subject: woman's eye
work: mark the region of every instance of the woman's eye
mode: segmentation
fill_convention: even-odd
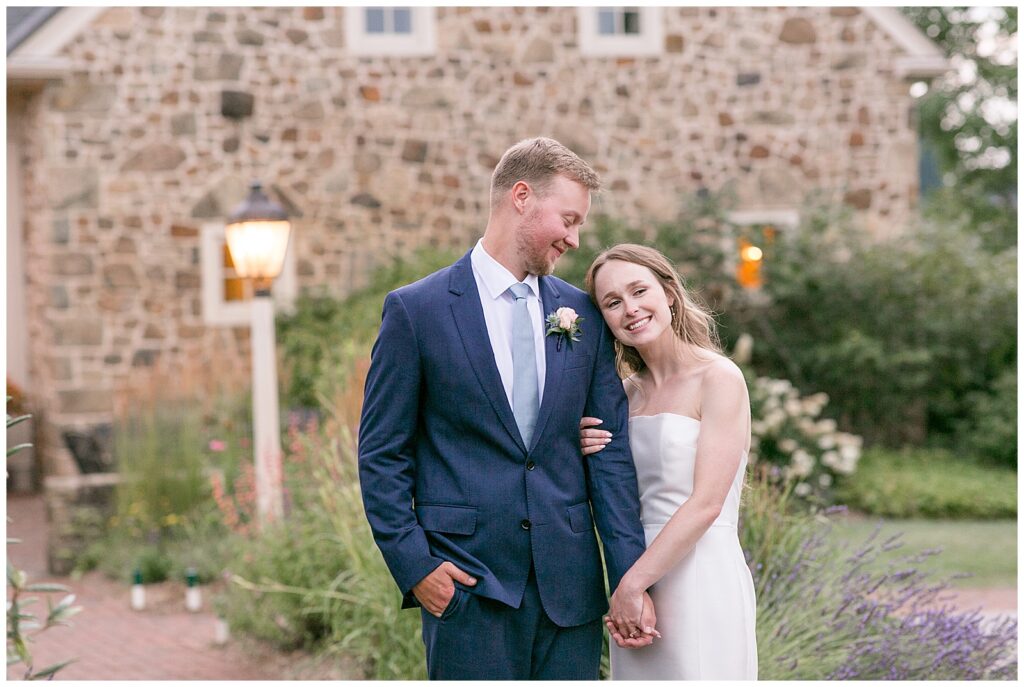
[[[614,301],[610,301],[607,305],[608,309],[614,307],[618,305],[620,301],[616,300],[612,300]]]
[[[639,296],[645,293],[647,289],[643,288],[639,288],[641,289],[636,290],[635,295],[638,296]]]

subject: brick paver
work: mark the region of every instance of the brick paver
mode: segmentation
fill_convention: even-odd
[[[78,660],[59,672],[56,679],[72,680],[251,680],[295,677],[288,665],[288,656],[260,648],[246,650],[235,640],[222,647],[214,644],[215,616],[209,611],[194,613],[184,610],[184,585],[168,583],[148,586],[147,611],[135,612],[129,608],[129,590],[127,586],[107,579],[97,572],[90,573],[77,580],[46,575],[45,544],[45,510],[41,498],[15,497],[7,500],[8,536],[23,539],[23,543],[10,545],[7,553],[16,566],[27,571],[31,582],[55,581],[70,586],[83,610],[71,620],[71,627],[56,627],[39,634],[31,646],[36,669],[70,658]],[[20,679],[24,669],[20,665],[7,668],[7,679]],[[45,602],[40,601],[31,609],[45,612]]]

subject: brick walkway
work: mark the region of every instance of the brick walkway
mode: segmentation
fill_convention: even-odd
[[[125,585],[111,581],[94,571],[77,580],[50,577],[46,572],[45,545],[46,527],[44,506],[40,497],[14,497],[7,500],[8,536],[24,540],[8,548],[13,564],[27,571],[31,582],[56,581],[71,587],[84,611],[73,619],[71,627],[56,627],[41,634],[31,647],[38,669],[75,656],[78,660],[58,673],[57,680],[209,680],[354,679],[360,676],[343,663],[322,661],[300,653],[284,654],[248,641],[243,643],[233,640],[223,647],[214,645],[215,617],[211,612],[190,613],[184,610],[184,585],[173,583],[147,586],[147,611],[133,612],[129,607],[129,590]],[[1016,615],[1017,599],[1016,588],[957,590],[955,604],[963,610],[982,609],[986,616]],[[8,679],[20,678],[19,665],[7,670]],[[42,601],[34,609],[46,608]]]
[[[71,620],[71,627],[55,627],[40,634],[30,646],[37,670],[71,657],[78,660],[57,673],[57,680],[263,680],[286,679],[351,679],[355,676],[342,665],[325,665],[302,653],[284,654],[247,640],[243,643],[231,639],[226,646],[214,645],[215,617],[209,610],[209,595],[204,595],[204,611],[195,614],[184,610],[184,584],[169,583],[147,586],[147,610],[136,613],[129,608],[129,588],[93,572],[78,580],[52,577],[46,574],[45,540],[46,528],[44,505],[40,497],[16,497],[7,499],[8,537],[23,539],[21,543],[8,546],[8,554],[14,564],[28,573],[30,582],[55,581],[71,587],[82,612]],[[21,679],[23,665],[8,667],[7,679]],[[37,613],[46,609],[42,600],[30,608]]]

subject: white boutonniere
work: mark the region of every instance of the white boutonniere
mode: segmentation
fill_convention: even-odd
[[[548,327],[546,334],[549,335],[555,334],[559,337],[556,350],[560,350],[563,336],[569,342],[570,348],[573,342],[578,342],[580,334],[582,333],[580,323],[584,320],[576,314],[574,309],[567,307],[562,307],[547,316],[545,321]]]

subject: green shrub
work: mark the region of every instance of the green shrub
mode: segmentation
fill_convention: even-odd
[[[751,328],[772,329],[772,337],[761,337],[754,349],[754,367],[795,370],[794,384],[808,379],[832,398],[837,418],[872,440],[896,445],[937,435],[951,436],[957,421],[970,415],[969,393],[987,390],[1004,371],[1013,367],[1016,355],[1016,250],[993,254],[982,249],[979,241],[961,226],[920,226],[911,238],[871,243],[859,238],[851,227],[809,222],[793,233],[782,233],[765,257],[767,306],[752,305],[736,310],[735,318]]]
[[[1017,493],[1016,473],[1009,468],[984,465],[942,449],[908,449],[896,452],[878,448],[867,449],[862,457],[856,478],[844,482],[837,491],[836,499],[851,508],[880,516],[896,518],[922,517],[992,519],[1016,517]]]
[[[351,351],[344,348],[372,343],[379,328],[384,298],[390,291],[423,277],[455,261],[459,256],[452,252],[426,248],[416,252],[410,260],[399,260],[375,273],[369,286],[341,300],[328,295],[304,295],[297,299],[293,313],[277,317],[277,339],[283,362],[282,386],[284,390],[283,402],[290,407],[321,408],[322,395],[339,386],[334,373],[343,367],[342,361],[351,359]]]
[[[976,392],[969,395],[967,401],[970,406],[968,417],[960,423],[963,449],[994,464],[1017,469],[1017,377],[1015,369],[1008,369],[996,379],[989,392]]]
[[[330,618],[311,610],[315,604],[315,590],[329,589],[347,564],[341,552],[328,536],[329,524],[323,511],[308,504],[297,504],[296,508],[285,521],[262,532],[239,547],[238,554],[227,566],[228,575],[236,580],[218,601],[218,606],[233,631],[254,636],[285,650],[317,647],[329,636]],[[313,590],[307,593],[283,593],[276,591],[261,591],[252,586],[236,584],[242,580],[261,587],[271,584],[286,588]]]

